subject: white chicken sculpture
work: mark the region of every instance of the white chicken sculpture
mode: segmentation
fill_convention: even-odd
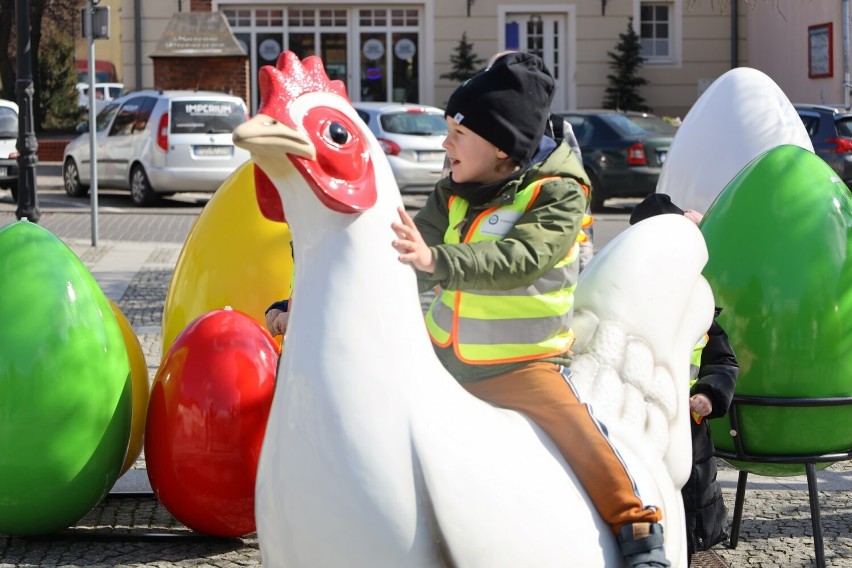
[[[295,271],[293,306],[257,475],[256,522],[265,567],[520,567],[617,567],[622,563],[615,539],[550,439],[527,418],[516,412],[495,408],[469,395],[441,366],[427,337],[413,269],[398,262],[391,227],[403,202],[382,149],[353,109],[341,82],[328,80],[319,58],[282,53],[276,66],[259,70],[261,104],[256,116],[234,130],[235,144],[248,150],[273,183],[293,235]],[[577,356],[573,368],[576,385],[606,424],[647,502],[663,506],[667,556],[675,567],[687,565],[680,490],[687,477],[691,460],[687,404],[689,358],[694,344],[709,327],[713,310],[712,293],[700,273],[708,256],[700,232],[689,220],[667,214],[635,225],[613,240],[583,272],[576,294]]]

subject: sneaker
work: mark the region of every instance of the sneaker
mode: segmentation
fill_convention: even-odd
[[[633,523],[622,527],[617,538],[625,564],[625,568],[665,568],[670,567],[670,562],[665,558],[663,528],[659,523]]]

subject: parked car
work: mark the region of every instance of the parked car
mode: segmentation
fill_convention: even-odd
[[[448,130],[444,117],[444,111],[437,107],[407,103],[379,102],[357,102],[352,104],[364,122],[369,126],[381,145],[389,161],[400,191],[432,190],[440,177],[443,168],[446,152],[442,146]]]
[[[121,83],[95,83],[95,108],[97,112],[103,109],[106,104],[119,97],[124,94],[124,85]],[[76,87],[78,94],[78,106],[88,108],[89,102],[89,83],[77,83]]]
[[[571,124],[581,150],[584,167],[592,184],[591,207],[594,212],[602,209],[606,200],[613,197],[643,197],[655,191],[661,168],[678,127],[652,114],[611,110],[589,110],[554,113]]]
[[[795,104],[794,107],[802,120],[813,145],[815,153],[831,166],[846,185],[852,188],[852,112],[831,106],[808,104]]]
[[[18,191],[18,165],[17,160],[19,153],[17,149],[18,127],[18,104],[0,98],[0,188],[10,190],[13,198],[17,203]]]
[[[143,206],[156,203],[161,195],[170,195],[177,192],[214,192],[235,169],[251,157],[246,150],[233,146],[232,130],[247,119],[246,105],[241,98],[216,92],[143,90],[125,95],[109,103],[96,117],[96,145],[99,186],[129,189],[134,203]],[[91,182],[90,138],[88,123],[77,125],[81,134],[66,146],[63,159],[63,180],[66,193],[70,196],[86,196]]]

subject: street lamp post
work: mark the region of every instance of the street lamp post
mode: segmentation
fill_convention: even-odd
[[[89,102],[88,113],[89,117],[88,128],[90,143],[90,170],[91,174],[90,195],[91,221],[91,242],[93,247],[98,247],[98,191],[96,129],[96,110],[95,103],[96,99],[95,86],[96,81],[95,36],[95,24],[94,19],[95,5],[101,0],[88,0],[85,10],[84,32],[88,44]]]
[[[34,90],[32,76],[29,5],[29,0],[16,0],[17,54],[17,69],[16,92],[19,109],[19,127],[17,140],[19,179],[18,203],[16,216],[19,220],[25,218],[30,221],[37,222],[41,216],[36,189],[36,169],[38,144],[34,129],[33,106],[33,96]]]

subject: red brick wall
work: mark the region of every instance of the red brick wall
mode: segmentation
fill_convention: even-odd
[[[212,12],[212,0],[191,0],[190,5],[190,11],[195,12]]]
[[[242,98],[248,105],[249,99],[249,65],[248,58],[244,56],[214,57],[200,56],[202,57],[159,57],[154,59],[154,87],[160,89],[172,89],[209,90],[229,93]]]
[[[62,139],[38,140],[38,147],[36,154],[39,162],[61,162],[63,157],[64,148],[70,141],[73,137],[70,136],[66,139]]]

